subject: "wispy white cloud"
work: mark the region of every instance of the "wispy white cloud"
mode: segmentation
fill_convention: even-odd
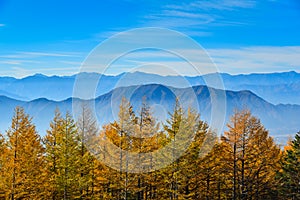
[[[0,22],[0,27],[4,27],[5,25],[6,24],[1,24]]]
[[[109,30],[103,31],[99,33],[93,34],[91,38],[90,39],[90,40],[98,43],[103,41],[104,40],[108,39],[113,36],[120,33],[125,34],[122,32],[127,31],[131,28],[129,27],[119,27],[117,28],[113,28]],[[135,28],[137,27],[132,27]]]
[[[163,2],[159,3],[159,7],[148,11],[144,16],[138,16],[138,20],[136,24],[132,26],[126,26],[108,29],[99,33],[92,34],[90,38],[82,40],[68,40],[63,42],[75,44],[84,44],[88,43],[94,46],[99,44],[95,42],[101,42],[109,38],[114,35],[132,28],[141,27],[159,27],[168,28],[179,31],[193,37],[205,37],[212,36],[213,32],[207,27],[211,25],[216,26],[240,26],[247,25],[249,22],[242,21],[238,19],[227,18],[222,15],[228,11],[232,11],[242,9],[247,9],[255,7],[257,1],[253,0],[242,0],[244,1],[236,0],[190,0],[186,1],[180,1],[167,4]],[[221,10],[225,12],[218,12]],[[133,2],[132,0],[127,0]]]
[[[43,51],[45,52],[31,51],[21,51],[19,52],[11,52],[4,54],[0,55],[0,69],[1,67],[0,75],[5,75],[18,77],[22,77],[37,73],[42,73],[48,75],[54,74],[61,75],[67,75],[76,73],[79,69],[80,65],[76,62],[84,60],[84,54],[80,52],[51,52]]]
[[[197,9],[206,10],[232,10],[242,8],[252,8],[256,5],[256,1],[252,0],[242,0],[244,1],[238,0],[196,0],[188,3],[183,3],[180,5],[177,4],[175,5],[170,4],[172,5],[165,6],[168,8],[186,11],[197,10]]]
[[[190,4],[191,7],[204,10],[231,10],[243,8],[253,8],[256,4],[256,2],[252,0],[242,0],[244,1],[238,0],[211,0],[207,1],[196,1]]]
[[[191,30],[195,32],[202,28],[204,28],[208,25],[225,26],[238,26],[248,24],[237,19],[233,21],[222,17],[223,13],[231,11],[236,11],[240,9],[249,9],[255,7],[257,1],[251,0],[242,0],[244,1],[236,0],[195,0],[187,2],[189,3],[184,2],[173,4],[166,5],[161,8],[159,12],[150,13],[144,17],[144,23],[149,26],[157,26],[171,28],[183,31],[187,30]],[[200,36],[208,36],[208,34]]]
[[[208,24],[214,21],[214,16],[207,14],[200,14],[195,12],[189,11],[191,12],[176,10],[165,9],[167,10],[163,10],[159,13],[153,13],[148,15],[144,17],[146,25],[149,26],[154,26],[171,28],[178,29],[176,28],[189,27],[193,27]]]
[[[254,46],[250,47],[246,47],[233,49],[207,49],[208,55],[206,55],[205,51],[202,52],[198,50],[190,49],[181,49],[189,55],[189,60],[187,61],[177,57],[175,55],[165,52],[135,52],[127,55],[109,67],[107,72],[110,74],[117,74],[121,71],[141,71],[154,73],[158,73],[162,75],[168,75],[176,73],[183,75],[197,75],[200,71],[202,74],[216,72],[214,70],[221,72],[233,74],[238,74],[257,73],[289,71],[293,70],[300,72],[300,46],[285,46],[281,47],[267,46]],[[189,62],[195,64],[197,68],[196,70],[191,66]],[[215,63],[217,69],[213,68]],[[95,65],[94,67],[100,67],[100,65]]]
[[[224,72],[234,74],[260,72],[289,71],[291,70],[300,71],[300,46],[249,46],[251,47],[231,48],[223,48],[207,49],[207,51],[218,68],[220,72]],[[21,76],[21,74],[28,75],[35,73],[43,73],[49,75],[53,74],[62,75],[74,74],[80,70],[81,62],[84,58],[75,57],[80,54],[77,52],[52,52],[48,53],[42,52],[18,52],[13,54],[0,55],[0,59],[1,75],[9,75],[4,70],[13,69],[9,72],[17,76]],[[106,73],[113,74],[118,74],[125,71],[141,70],[146,72],[159,73],[163,75],[170,73],[170,69],[184,75],[193,75],[194,72],[187,62],[167,52],[157,51],[149,51],[134,52],[124,56],[110,67]],[[211,64],[205,55],[200,55],[199,52],[189,48],[188,46],[184,46],[184,42],[176,40],[178,46],[182,46],[183,50],[196,65],[203,69],[202,73],[209,73],[207,66],[210,66]],[[97,69],[107,67],[95,60],[97,62],[91,62],[89,67],[90,71],[97,71]],[[107,52],[107,55],[101,55],[104,57],[116,57],[108,54],[116,52]],[[16,73],[19,68],[22,73]],[[166,66],[160,70],[159,66]],[[133,39],[130,43],[135,42]],[[170,40],[175,42],[175,39]]]
[[[164,11],[160,14],[157,14],[157,16],[175,17],[191,18],[200,19],[204,19],[211,18],[210,15],[204,14],[195,13],[184,11],[176,10],[172,10],[168,9],[166,10],[162,10]]]
[[[0,64],[17,65],[21,65],[23,63],[21,61],[17,60],[3,60],[5,61],[0,61]]]
[[[281,47],[267,46],[254,46],[252,47],[247,47],[236,49],[209,49],[208,51],[211,56],[221,71],[230,73],[234,74],[241,73],[266,72],[283,71],[289,71],[291,70],[300,71],[300,46],[285,46]]]
[[[83,63],[82,62],[68,61],[60,61],[61,63],[69,65],[74,65],[79,66]]]
[[[15,65],[21,65],[27,63],[32,63],[30,64],[34,63],[37,64],[41,62],[34,60],[26,60],[14,59],[10,59],[8,60],[0,60],[0,64]]]
[[[22,54],[32,56],[36,56],[51,57],[70,57],[74,55],[62,53],[58,53],[44,52],[21,52]]]
[[[27,51],[23,51],[21,52],[16,52],[9,54],[0,55],[0,58],[15,59],[20,58],[20,59],[24,58],[28,58],[45,57],[81,57],[82,55],[82,53],[80,52],[35,52]]]
[[[10,59],[17,58],[22,58],[27,57],[25,55],[21,55],[18,53],[14,54],[10,54],[0,55],[0,58]]]

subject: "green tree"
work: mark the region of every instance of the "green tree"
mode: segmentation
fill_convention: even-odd
[[[47,164],[48,190],[48,198],[53,199],[72,199],[77,198],[80,194],[78,187],[78,173],[79,175],[78,166],[78,144],[76,139],[77,135],[77,128],[74,121],[68,112],[63,119],[60,114],[59,110],[55,110],[55,115],[53,120],[50,124],[50,129],[44,139],[46,150],[45,158]]]
[[[62,195],[59,192],[58,180],[60,175],[59,172],[59,167],[58,167],[61,160],[61,153],[62,153],[59,148],[59,142],[61,142],[63,137],[62,132],[63,120],[61,116],[61,114],[58,108],[55,111],[55,115],[52,122],[50,122],[50,128],[47,132],[46,136],[43,139],[44,144],[46,151],[45,156],[47,175],[47,182],[45,183],[47,186],[47,195],[48,199],[57,200],[55,199],[60,199]]]
[[[59,172],[58,181],[60,192],[63,196],[63,199],[72,199],[79,196],[78,185],[78,167],[77,163],[78,158],[77,155],[78,149],[78,145],[76,140],[77,132],[77,128],[74,121],[68,112],[63,120],[61,128],[59,131],[62,136],[58,142],[58,148],[61,156],[59,160],[58,167]]]
[[[176,136],[180,134],[180,127],[182,124],[183,119],[184,115],[183,109],[180,104],[179,99],[176,99],[175,104],[173,111],[173,113],[169,113],[170,117],[166,122],[164,126],[164,130],[167,136],[169,141],[167,141],[173,143],[170,147],[171,157],[167,156],[166,159],[171,160],[171,164],[165,169],[163,170],[165,171],[164,176],[164,180],[165,184],[167,187],[165,191],[162,191],[166,194],[162,197],[164,198],[168,198],[172,200],[177,199],[178,199],[178,183],[179,167],[179,163],[178,159],[179,155],[177,155],[178,141],[176,141]]]
[[[184,155],[179,159],[180,179],[179,184],[180,182],[180,193],[181,198],[186,199],[198,199],[202,196],[200,192],[205,190],[202,188],[203,176],[205,170],[200,171],[204,166],[204,161],[203,157],[212,150],[212,145],[213,147],[215,141],[215,137],[208,128],[208,125],[204,122],[198,119],[196,132],[189,147],[187,149]]]
[[[288,199],[292,200],[296,199],[300,199],[300,132],[298,132],[295,136],[295,137],[291,144],[291,148],[285,152],[283,159],[282,165],[282,169],[280,173],[281,183],[281,192],[280,196],[284,199]]]
[[[168,150],[169,154],[167,154],[165,159],[171,161],[170,165],[164,169],[165,173],[164,181],[168,188],[165,192],[168,196],[163,197],[165,198],[176,199],[181,199],[186,198],[183,196],[189,196],[189,175],[187,165],[189,161],[187,158],[187,151],[193,141],[194,137],[198,131],[199,115],[195,112],[190,109],[189,108],[185,114],[182,107],[181,107],[178,99],[176,99],[174,108],[172,113],[170,113],[170,118],[166,122],[164,126],[164,130],[167,136],[170,149]],[[180,193],[184,190],[188,194]]]

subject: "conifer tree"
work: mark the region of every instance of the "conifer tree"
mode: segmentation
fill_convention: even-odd
[[[191,199],[192,195],[192,191],[193,185],[192,177],[195,175],[194,171],[196,168],[196,162],[199,158],[198,157],[200,152],[199,151],[202,145],[203,139],[201,134],[207,130],[201,130],[202,126],[200,125],[203,123],[199,118],[199,114],[198,114],[190,109],[189,108],[184,116],[180,126],[181,126],[180,131],[178,135],[181,135],[177,139],[178,143],[177,148],[180,149],[182,155],[178,158],[177,162],[179,171],[178,176],[177,182],[179,185],[178,190],[179,192],[178,199]]]
[[[228,171],[231,171],[232,179],[232,199],[247,199],[251,197],[256,199],[265,198],[270,198],[272,195],[272,190],[274,189],[276,172],[278,170],[278,164],[280,157],[280,150],[273,140],[268,134],[268,131],[263,126],[257,118],[253,117],[249,111],[245,110],[244,111],[236,112],[231,119],[231,124],[228,123],[229,131],[225,132],[225,137],[223,137],[223,141],[229,146],[227,154],[229,154],[228,161],[229,166]]]
[[[62,195],[62,199],[72,199],[78,197],[79,193],[78,184],[78,161],[77,163],[78,157],[77,158],[78,145],[76,139],[77,132],[77,128],[74,121],[68,112],[62,122],[62,125],[59,131],[62,136],[58,142],[58,147],[60,155],[58,166],[59,173],[58,180],[59,190]]]
[[[166,125],[164,125],[164,129],[167,134],[169,141],[173,143],[170,150],[171,154],[171,158],[167,158],[167,159],[171,159],[172,163],[166,170],[165,175],[166,175],[165,180],[167,187],[169,187],[167,191],[165,191],[167,196],[163,198],[170,198],[171,200],[178,199],[178,184],[179,164],[177,159],[176,158],[176,151],[178,147],[175,145],[177,144],[176,137],[179,133],[180,128],[184,113],[179,101],[179,99],[176,99],[175,104],[173,111],[173,113],[169,113],[170,117],[171,118],[166,121]]]
[[[168,156],[164,159],[167,159],[171,161],[171,165],[164,169],[164,182],[166,182],[162,185],[167,187],[164,192],[166,194],[161,194],[163,198],[168,198],[172,200],[177,199],[178,199],[178,184],[179,164],[177,159],[177,148],[179,148],[175,145],[179,143],[176,140],[176,136],[179,135],[180,128],[183,118],[184,113],[179,101],[179,99],[176,99],[173,111],[173,113],[169,113],[170,117],[166,122],[164,126],[164,131],[165,131],[168,138],[168,142],[171,142],[170,148],[169,152],[171,152],[170,157]]]
[[[295,136],[294,140],[291,143],[290,147],[285,153],[284,158],[283,156],[282,171],[280,172],[281,184],[281,188],[279,188],[281,193],[280,195],[282,199],[289,199],[293,200],[296,199],[300,199],[300,132],[298,132]]]
[[[7,199],[42,199],[44,195],[44,191],[45,189],[43,183],[45,181],[44,176],[44,157],[43,159],[44,150],[41,143],[41,140],[36,130],[34,125],[32,123],[32,119],[25,113],[23,108],[19,107],[16,107],[11,126],[7,132],[8,139],[7,144],[8,148],[7,150],[6,161],[3,166],[4,178],[4,186],[5,194]]]
[[[150,198],[152,196],[153,198],[155,191],[155,184],[152,183],[155,179],[155,173],[147,173],[153,170],[155,163],[155,159],[152,153],[157,147],[157,136],[159,133],[159,125],[155,119],[152,115],[151,110],[145,99],[144,98],[140,111],[139,116],[137,119],[137,126],[136,133],[133,138],[133,151],[138,153],[138,157],[137,162],[138,173],[134,176],[137,180],[136,197],[138,200]]]
[[[81,112],[78,120],[77,121],[77,127],[78,129],[76,137],[78,148],[77,157],[78,155],[76,166],[78,166],[77,170],[79,171],[78,178],[78,185],[80,192],[80,199],[92,199],[96,197],[96,191],[100,189],[98,184],[98,188],[96,188],[96,176],[102,176],[98,173],[100,167],[99,163],[91,152],[95,146],[97,142],[98,127],[96,121],[92,116],[92,114],[88,104],[82,104],[81,108]]]
[[[169,188],[167,191],[168,197],[166,198],[175,199],[182,199],[184,195],[180,193],[182,187],[186,189],[188,188],[183,183],[189,184],[187,182],[188,176],[183,173],[184,171],[183,167],[188,161],[180,157],[184,155],[192,142],[195,135],[197,131],[197,124],[199,119],[199,115],[190,109],[187,110],[187,114],[183,112],[183,108],[181,107],[178,99],[176,99],[174,108],[173,113],[170,113],[170,119],[167,120],[167,124],[163,126],[171,145],[170,152],[168,159],[173,162],[165,169],[165,181]]]
[[[4,164],[6,163],[6,159],[8,155],[7,154],[7,150],[6,142],[2,134],[0,132],[0,199],[5,199],[5,179],[4,175],[5,175],[4,169],[5,171]]]
[[[121,103],[119,107],[119,114],[118,120],[106,126],[105,127],[104,134],[101,134],[103,139],[99,140],[109,140],[120,149],[117,151],[113,150],[111,145],[105,146],[105,153],[103,154],[107,157],[105,159],[110,159],[114,166],[118,166],[118,174],[114,174],[119,178],[113,182],[109,182],[114,189],[113,195],[117,197],[117,199],[128,199],[134,195],[132,191],[133,191],[134,184],[133,180],[134,176],[128,172],[132,171],[135,166],[135,161],[129,156],[129,152],[134,150],[133,147],[133,139],[137,134],[138,127],[137,124],[138,121],[132,106],[128,100],[123,97]]]
[[[48,199],[70,199],[77,198],[80,194],[78,187],[78,146],[76,138],[77,134],[77,129],[75,123],[70,114],[66,114],[65,118],[62,118],[60,113],[58,109],[57,109],[53,120],[50,124],[50,130],[48,130],[44,140],[46,151],[45,159],[47,164],[48,192]]]
[[[203,148],[203,144],[204,140],[208,135],[208,125],[204,122],[200,120],[199,119],[197,130],[192,142],[185,154],[181,159],[181,163],[182,175],[184,178],[184,184],[182,188],[181,189],[181,193],[184,194],[185,199],[199,199],[199,193],[201,190],[199,178],[199,170],[202,163],[199,162],[201,157],[201,149]]]
[[[50,124],[50,128],[47,132],[46,136],[43,139],[46,151],[45,156],[47,175],[47,182],[44,184],[47,184],[47,191],[48,199],[50,199],[54,200],[59,199],[58,189],[58,182],[59,170],[58,165],[60,161],[61,153],[59,150],[59,141],[62,141],[62,136],[61,132],[62,126],[62,118],[59,109],[55,109],[55,115],[53,120]]]
[[[188,152],[187,156],[191,156],[186,158],[188,165],[183,167],[184,171],[190,168],[190,174],[186,178],[186,182],[183,193],[185,193],[185,199],[201,199],[205,197],[206,199],[211,197],[214,187],[212,186],[216,176],[216,172],[214,171],[216,168],[216,163],[215,159],[217,159],[217,155],[218,151],[216,151],[214,147],[216,143],[216,138],[215,134],[208,129],[208,125],[204,122],[200,120],[198,130],[195,138]]]
[[[121,142],[121,138],[116,128],[114,128],[118,126],[116,122],[103,126],[103,131],[100,132],[99,137],[99,144],[97,150],[97,159],[104,161],[105,164],[110,164],[115,167],[113,169],[108,166],[103,166],[102,171],[101,169],[101,174],[103,174],[103,187],[101,199],[121,199],[122,195],[121,197],[123,178],[122,180],[123,173],[117,170],[121,168],[121,164],[123,164],[123,157],[121,161],[120,151],[116,152],[109,143],[110,141],[114,146],[120,147]]]
[[[189,109],[184,111],[177,99],[172,113],[161,130],[152,114],[149,106],[144,102],[137,116],[131,103],[123,97],[120,107],[118,120],[103,126],[102,130],[98,131],[98,126],[87,105],[83,104],[79,119],[75,122],[68,112],[63,118],[58,108],[43,141],[43,145],[30,116],[21,107],[17,107],[10,127],[4,136],[0,135],[0,199],[86,199],[123,200],[136,199],[141,200],[174,199],[234,199],[238,200],[249,199],[257,200],[264,199],[300,199],[300,131],[282,152],[259,120],[246,110],[235,112],[228,124],[228,129],[221,138],[217,138],[206,122],[200,121],[199,114]]]

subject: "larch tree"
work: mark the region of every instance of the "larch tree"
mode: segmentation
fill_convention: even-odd
[[[77,142],[78,146],[78,150],[77,155],[78,157],[76,165],[79,172],[78,177],[78,185],[80,192],[79,199],[91,199],[96,198],[97,191],[101,190],[98,184],[98,188],[96,188],[97,184],[96,183],[96,176],[102,176],[98,173],[97,173],[100,167],[99,163],[93,154],[93,150],[97,144],[97,136],[99,131],[98,126],[96,120],[92,117],[92,112],[87,103],[83,103],[81,106],[81,112],[77,121],[77,129],[78,129],[76,137]]]
[[[157,136],[159,132],[159,125],[156,121],[151,112],[151,110],[145,99],[144,99],[140,110],[137,125],[136,133],[133,138],[133,150],[138,153],[138,157],[137,164],[138,172],[135,176],[137,180],[136,195],[137,200],[146,199],[153,197],[155,192],[155,187],[153,183],[155,178],[155,174],[151,173],[145,173],[154,170],[155,160],[152,153],[157,147]],[[154,177],[151,176],[154,175]]]
[[[246,163],[248,167],[245,179],[247,183],[247,197],[251,196],[255,199],[272,199],[277,198],[277,189],[278,183],[276,180],[276,174],[280,169],[281,151],[278,145],[274,142],[273,138],[269,136],[269,132],[268,132],[257,118],[251,116],[250,120],[251,130],[250,128],[249,146],[250,148],[248,152]]]
[[[58,108],[43,141],[39,136],[30,116],[20,107],[16,107],[10,128],[3,137],[0,133],[0,199],[50,199],[54,200],[63,199],[92,199],[115,200],[143,199],[148,200],[171,199],[169,200],[194,199],[233,199],[237,200],[284,199],[292,200],[300,199],[300,131],[283,151],[278,146],[258,118],[254,117],[250,112],[246,110],[235,112],[228,124],[228,129],[221,138],[217,137],[206,122],[200,120],[199,114],[190,109],[184,110],[177,99],[173,111],[161,129],[152,114],[149,106],[144,102],[139,112],[135,113],[133,106],[124,97],[120,105],[119,118],[111,123],[104,125],[102,130],[98,130],[98,126],[87,105],[83,105],[76,123],[69,113],[62,116]]]
[[[255,199],[270,198],[275,180],[276,170],[278,170],[278,163],[280,159],[280,148],[274,143],[273,139],[269,136],[267,131],[256,117],[253,117],[249,111],[245,110],[243,111],[237,112],[232,116],[230,125],[228,123],[229,130],[225,134],[222,141],[229,145],[228,152],[227,152],[230,156],[228,158],[228,171],[231,171],[232,177],[232,199],[247,199],[251,197]]]
[[[0,199],[5,199],[5,171],[4,164],[6,163],[7,155],[7,147],[5,139],[3,135],[1,133],[0,136]]]
[[[99,144],[97,150],[96,149],[98,159],[106,164],[111,164],[112,168],[108,165],[109,166],[103,166],[101,173],[103,176],[103,181],[102,179],[103,185],[102,194],[101,199],[121,199],[123,190],[122,183],[123,185],[123,181],[122,177],[124,177],[122,172],[118,170],[123,166],[124,160],[123,155],[120,148],[117,153],[113,147],[121,147],[123,138],[120,137],[120,134],[116,128],[119,125],[115,122],[110,124],[104,125],[102,130],[99,135]]]
[[[183,119],[184,115],[183,109],[181,106],[178,98],[176,98],[175,104],[174,106],[173,113],[169,113],[170,117],[166,122],[164,126],[164,130],[169,140],[172,144],[170,147],[171,157],[167,157],[165,158],[171,161],[171,165],[164,169],[165,173],[164,178],[165,183],[168,188],[164,193],[167,195],[162,198],[168,198],[172,200],[178,199],[178,184],[179,166],[179,162],[177,158],[177,151],[178,145],[177,147],[178,142],[176,140],[176,136],[179,135],[180,131],[180,127],[182,124]]]
[[[192,142],[187,150],[185,154],[181,159],[183,160],[182,163],[182,169],[185,180],[184,187],[181,188],[181,191],[184,195],[186,199],[199,199],[201,195],[200,196],[200,192],[203,190],[200,186],[201,179],[199,171],[200,167],[202,164],[201,159],[206,155],[201,155],[201,152],[206,151],[204,148],[203,144],[205,140],[209,141],[210,137],[210,131],[209,131],[207,123],[203,122],[204,121],[199,120],[197,124],[197,130]]]
[[[111,140],[113,144],[119,148],[119,151],[113,151],[111,158],[110,158],[115,165],[119,165],[118,170],[119,171],[118,176],[117,187],[118,189],[114,192],[118,199],[128,199],[133,196],[132,188],[134,187],[133,180],[133,175],[129,173],[133,168],[135,163],[133,159],[129,156],[129,152],[133,150],[133,138],[137,133],[138,127],[137,125],[138,121],[134,111],[133,107],[127,99],[123,97],[121,102],[119,108],[118,120],[106,126],[106,131],[109,137],[107,139]],[[110,151],[110,147],[108,147],[106,151]]]
[[[32,119],[25,113],[23,108],[19,107],[16,107],[11,126],[7,132],[8,139],[7,144],[8,149],[7,150],[6,161],[3,166],[4,176],[5,194],[7,199],[43,199],[45,194],[44,193],[45,189],[43,184],[45,175],[44,169],[45,165],[44,158],[44,149],[41,143],[41,139],[32,123]]]
[[[198,129],[199,115],[195,112],[190,109],[189,108],[185,114],[180,104],[178,99],[176,99],[174,108],[172,113],[170,113],[170,117],[167,122],[164,126],[164,130],[167,136],[169,141],[169,145],[170,149],[167,158],[172,163],[167,167],[165,169],[165,183],[169,188],[167,193],[169,199],[183,199],[185,195],[180,193],[183,187],[188,194],[190,192],[187,191],[189,183],[188,182],[189,175],[187,170],[183,169],[189,161],[184,157],[189,147],[192,143],[195,135]],[[189,196],[189,194],[186,195]]]
[[[60,193],[61,191],[64,199],[72,199],[79,196],[78,179],[78,158],[77,154],[78,150],[78,144],[76,140],[77,132],[77,128],[73,118],[72,118],[68,112],[63,119],[62,124],[60,131],[62,136],[59,142],[59,151],[61,152],[61,156],[60,161],[58,166],[60,177],[59,175],[58,180],[60,187]]]
[[[47,180],[45,183],[47,186],[47,195],[48,199],[56,200],[61,198],[61,195],[59,193],[58,180],[60,175],[59,171],[59,167],[58,167],[61,160],[61,153],[59,146],[63,136],[62,133],[62,126],[63,120],[61,116],[61,114],[58,108],[55,111],[55,115],[53,119],[50,123],[50,128],[47,132],[46,136],[43,139],[44,145],[46,150],[45,154],[45,158],[47,174]]]
[[[50,130],[48,130],[44,140],[46,151],[45,158],[46,156],[48,184],[49,187],[48,192],[48,198],[53,199],[72,199],[76,198],[80,196],[80,192],[78,188],[78,173],[79,175],[78,166],[78,144],[76,139],[77,133],[77,128],[73,119],[68,112],[65,117],[61,117],[60,111],[56,110],[54,119],[50,124]]]
[[[179,171],[177,179],[178,185],[179,183],[178,190],[179,192],[178,199],[191,199],[193,194],[192,190],[193,186],[193,182],[192,178],[195,174],[194,172],[196,165],[196,161],[198,160],[199,152],[198,150],[200,149],[202,145],[203,139],[200,135],[206,130],[199,130],[204,127],[201,126],[202,122],[199,115],[195,112],[190,109],[188,109],[186,114],[184,114],[181,124],[180,130],[177,136],[177,142],[176,146],[177,150],[181,154],[177,160],[178,168]],[[199,148],[195,147],[197,146],[199,145]]]
[[[194,163],[191,161],[191,165],[196,165],[192,168],[194,169],[194,174],[192,174],[191,181],[193,187],[190,190],[190,199],[210,199],[214,196],[214,192],[217,187],[215,186],[217,181],[218,174],[215,172],[218,172],[217,167],[217,156],[219,155],[216,146],[217,142],[215,133],[208,129],[207,125],[204,126],[205,129],[201,131],[203,133],[198,136],[198,142],[197,142],[200,146],[196,147],[193,157],[198,156]]]

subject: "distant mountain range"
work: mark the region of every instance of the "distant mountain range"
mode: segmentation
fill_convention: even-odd
[[[226,111],[225,115],[227,123],[235,108],[240,109],[246,108],[252,111],[253,115],[259,117],[266,128],[270,130],[271,135],[277,138],[281,141],[300,130],[300,123],[299,119],[300,113],[300,105],[282,104],[276,105],[272,104],[250,91],[245,90],[241,91],[232,91],[228,90],[224,91],[217,89],[209,88],[205,86],[195,86],[191,88],[181,88],[169,87],[159,84],[144,85],[123,87],[119,87],[99,96],[95,100],[95,108],[100,123],[106,123],[117,118],[118,110],[120,99],[124,96],[128,98],[137,110],[140,106],[141,101],[145,95],[148,102],[154,109],[154,113],[160,120],[164,120],[167,116],[167,112],[172,110],[176,96],[180,99],[183,106],[186,107],[191,106],[199,110],[203,120],[210,122],[211,116],[211,98],[216,97],[217,101],[223,101],[218,97],[225,91],[226,97]],[[67,111],[72,111],[72,102],[78,103],[82,101],[75,98],[70,98],[60,101],[55,101],[44,98],[40,98],[30,101],[26,101],[18,100],[4,96],[0,96],[0,109],[1,115],[0,128],[2,132],[9,127],[14,108],[19,105],[24,107],[27,113],[34,117],[33,121],[36,125],[41,135],[44,135],[54,114],[54,110],[58,107],[64,113]],[[44,87],[44,84],[50,84],[50,82],[55,86],[59,85],[54,80],[64,82],[66,90],[71,84],[75,77],[46,77],[38,75],[19,80],[7,78],[7,82],[12,81],[17,81],[20,85],[23,81],[24,87],[17,91],[25,90],[29,93],[35,94],[35,90],[29,91],[29,84],[38,91],[46,90],[43,94],[48,94],[47,91],[52,91],[52,95],[55,95],[55,90]],[[298,76],[298,73],[292,73],[280,74],[281,77],[293,74]],[[64,97],[61,89],[55,97]],[[20,96],[27,94],[28,99],[30,95],[23,91]],[[248,79],[244,79],[244,83],[251,80],[251,75]],[[282,83],[278,77],[277,85]],[[257,84],[264,83],[261,79]],[[240,79],[238,75],[235,79]],[[2,77],[1,81],[6,80]],[[135,76],[135,74],[130,75]],[[144,74],[150,76],[152,75]]]
[[[273,104],[296,104],[300,105],[300,74],[296,72],[292,71],[290,72],[264,74],[233,75],[222,73],[220,75],[223,80],[225,89],[234,91],[247,90],[251,91],[260,97]],[[6,96],[15,99],[25,101],[29,101],[40,98],[46,98],[51,100],[60,101],[72,97],[74,82],[76,78],[76,75],[70,76],[53,76],[49,77],[41,74],[37,74],[20,79],[9,77],[0,77],[0,95]],[[205,85],[205,80],[214,76],[214,74],[210,74],[196,77],[164,76],[139,72],[135,72],[133,73],[125,73],[115,76],[102,75],[95,73],[79,73],[80,77],[88,81],[100,79],[95,96],[100,96],[118,87],[123,87],[135,85],[158,84],[180,88],[186,87],[186,84],[182,84],[186,81],[192,86]]]

